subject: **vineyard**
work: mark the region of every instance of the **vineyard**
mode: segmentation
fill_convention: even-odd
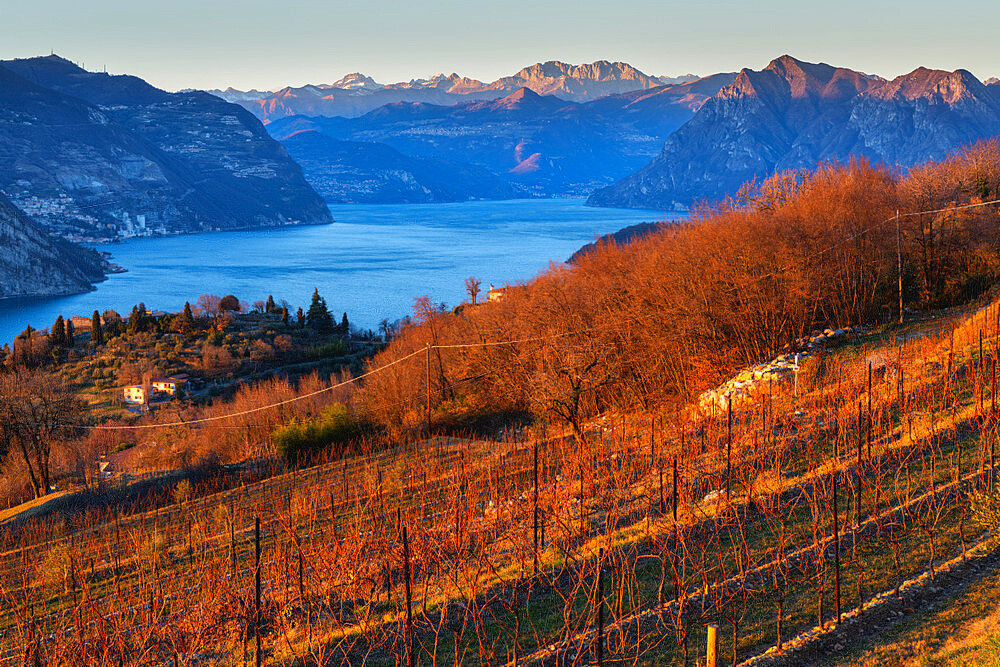
[[[435,437],[370,456],[350,458],[258,480],[205,497],[72,530],[53,524],[0,555],[0,661],[9,665],[274,664],[704,664],[708,648],[718,649],[717,664],[793,662],[806,632],[817,638],[864,614],[855,607],[899,596],[917,579],[993,551],[982,508],[992,508],[997,432],[996,379],[1000,305],[992,304],[856,338],[814,356],[795,379],[760,380],[751,396],[708,414],[688,407],[656,413],[606,415],[589,423],[581,439],[554,428],[544,435],[481,439]]]

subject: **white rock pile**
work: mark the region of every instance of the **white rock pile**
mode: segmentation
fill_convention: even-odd
[[[800,363],[814,354],[819,349],[837,340],[860,333],[860,327],[840,329],[827,329],[797,341],[795,347],[801,351],[787,353],[765,363],[742,370],[735,376],[720,386],[705,392],[699,396],[698,405],[703,413],[708,414],[726,409],[731,400],[734,407],[751,400],[757,391],[763,391],[763,385],[770,382],[782,382],[792,377],[799,368]]]

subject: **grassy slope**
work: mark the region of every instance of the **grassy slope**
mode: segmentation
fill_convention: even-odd
[[[859,645],[849,647],[843,653],[816,664],[821,665],[869,666],[882,665],[937,665],[988,666],[1000,664],[1000,602],[995,595],[1000,582],[1000,570],[995,558],[988,563],[983,563],[961,581],[952,581],[948,587],[904,620],[879,632],[875,638],[871,638]]]

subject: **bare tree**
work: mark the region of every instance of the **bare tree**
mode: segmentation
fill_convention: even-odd
[[[209,317],[214,317],[220,314],[221,310],[220,304],[221,298],[216,295],[210,294],[201,294],[196,301],[196,306],[202,315]]]
[[[469,294],[473,304],[475,305],[477,301],[477,296],[481,290],[481,281],[472,275],[465,280],[465,287],[468,294]]]
[[[23,459],[36,498],[48,493],[50,486],[50,456],[53,443],[62,441],[72,436],[84,413],[84,408],[80,400],[51,375],[37,370],[19,369],[0,375],[0,446],[6,451],[12,450],[18,452]]]

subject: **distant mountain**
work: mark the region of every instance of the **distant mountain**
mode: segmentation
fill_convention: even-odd
[[[674,85],[689,82],[700,78],[698,75],[690,74],[675,76],[661,76],[655,77],[661,85]]]
[[[490,100],[504,97],[524,87],[541,95],[551,95],[566,101],[585,102],[608,95],[688,82],[697,78],[693,75],[672,78],[649,76],[625,63],[602,61],[581,65],[570,65],[556,60],[525,67],[516,74],[488,83],[454,74],[438,74],[430,78],[390,84],[381,84],[360,73],[351,74],[334,83],[285,88],[266,95],[253,90],[246,93],[232,89],[208,91],[232,102],[239,103],[266,122],[293,115],[358,117],[383,105],[404,102],[450,106],[474,100]]]
[[[596,190],[587,202],[593,205],[682,210],[698,199],[717,199],[736,190],[745,181],[764,178],[777,171],[813,166],[819,161],[863,156],[875,162],[904,166],[940,158],[961,145],[1000,133],[1000,98],[996,87],[984,85],[963,69],[953,72],[919,69],[890,81],[842,68],[808,63],[784,56],[773,61],[762,71],[742,70],[734,81],[702,104],[696,114],[666,140],[659,155],[635,173],[610,186]]]
[[[505,199],[517,196],[517,191],[507,181],[480,167],[437,159],[408,157],[384,144],[373,142],[340,141],[310,128],[291,133],[283,142],[290,154],[303,168],[307,178],[328,203],[420,203],[461,201],[480,198]]]
[[[513,76],[502,78],[487,86],[488,89],[506,93],[521,88],[526,88],[541,95],[552,95],[564,100],[580,102],[589,101],[608,95],[652,88],[662,84],[657,78],[649,76],[625,63],[602,61],[577,66],[555,61],[539,63],[523,69]]]
[[[134,235],[331,222],[331,214],[282,146],[268,135],[259,121],[243,109],[202,92],[168,94],[135,77],[88,72],[57,56],[0,62],[0,186],[12,201],[49,229],[68,238],[112,238]]]
[[[655,156],[667,136],[691,118],[700,105],[736,76],[723,74],[673,86],[660,86],[601,98],[587,103],[569,102],[555,96],[540,95],[525,86],[499,99],[467,102],[450,106],[402,102],[386,105],[357,118],[289,117],[273,121],[267,127],[272,136],[284,141],[302,130],[314,130],[340,141],[383,144],[412,159],[444,161],[456,166],[468,186],[468,198],[494,197],[498,182],[508,182],[512,195],[582,195],[625,176]],[[310,181],[323,192],[330,181],[320,172],[360,166],[330,143],[331,153],[324,159],[319,152],[309,153],[310,164],[303,163]],[[369,180],[382,178],[377,163],[364,162]],[[299,161],[306,159],[299,146],[288,148]],[[340,194],[349,197],[367,197],[365,190],[352,195]],[[496,175],[491,180],[483,177],[485,173]],[[317,152],[321,145],[311,140]]]
[[[105,263],[96,251],[86,250],[67,241],[49,235],[0,194],[0,298],[36,296],[59,296],[89,291],[93,283],[103,280],[105,276]]]
[[[275,93],[272,91],[261,91],[254,89],[247,91],[242,91],[229,87],[224,90],[216,89],[203,91],[221,98],[229,102],[236,102],[257,100],[267,98]],[[184,93],[199,92],[195,89],[184,89],[178,92]]]

